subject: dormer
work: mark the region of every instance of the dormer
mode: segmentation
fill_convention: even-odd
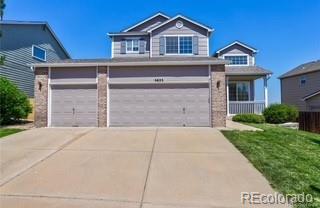
[[[112,33],[107,34],[112,38],[112,58],[117,57],[146,57],[177,56],[192,56],[205,57],[209,56],[209,38],[214,29],[209,27],[181,15],[171,18],[161,13],[156,14],[120,32]]]
[[[258,50],[250,46],[239,41],[234,41],[234,42],[218,50],[215,55],[216,57],[224,59],[231,61],[230,62],[227,66],[255,66],[255,56],[258,51]]]

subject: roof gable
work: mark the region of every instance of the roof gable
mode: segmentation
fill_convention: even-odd
[[[253,52],[254,53],[256,53],[258,50],[250,46],[239,41],[235,41],[233,42],[230,44],[229,44],[226,46],[216,51],[217,55],[218,54],[223,51],[229,48],[235,46],[233,45],[238,45]]]
[[[6,20],[4,21],[0,21],[0,26],[1,24],[10,25],[44,25],[48,30],[54,38],[65,54],[68,58],[71,58],[70,54],[68,52],[65,48],[62,43],[58,38],[48,23],[49,22],[41,21],[18,21],[10,20]]]
[[[190,19],[186,17],[181,15],[178,15],[154,27],[147,31],[150,32],[151,32],[159,28],[160,28],[169,23],[180,18],[189,22],[200,27],[205,29],[209,32],[212,32],[214,29],[211,28],[195,21]]]
[[[163,19],[163,21],[162,22],[167,20],[171,18],[166,15],[160,12],[152,16],[143,20],[128,28],[122,31],[123,32],[127,32],[132,31],[140,26],[149,22],[153,23],[152,22],[152,21],[158,18],[159,19]],[[153,24],[155,24],[154,22]]]

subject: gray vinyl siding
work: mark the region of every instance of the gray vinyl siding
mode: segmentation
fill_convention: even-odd
[[[68,58],[58,43],[54,38],[47,28],[42,25],[17,25],[15,24],[11,25],[4,24],[0,24],[2,32],[2,36],[0,39],[0,55],[4,55],[6,57],[4,65],[0,67],[0,76],[6,77],[13,82],[30,97],[33,97],[34,92],[34,74],[28,64],[42,62],[32,57],[32,45],[38,46],[46,50],[46,54],[47,62],[53,62],[62,59]]]
[[[182,81],[209,81],[208,74],[208,66],[167,66],[137,67],[133,66],[131,67],[110,67],[109,75],[110,83],[115,82],[124,82],[128,83],[133,82],[154,82],[154,78],[163,78],[165,83],[169,82]]]
[[[315,92],[319,90],[320,88],[320,71],[309,73],[302,75],[301,75],[285,78],[281,80],[281,102],[287,104],[294,105],[299,108],[299,110],[303,111],[308,110],[307,105],[306,107],[306,102],[302,100],[302,98]],[[300,86],[300,78],[301,76],[305,76],[307,81],[304,87]]]
[[[69,67],[63,68],[65,67],[57,68],[51,68],[50,81],[51,84],[73,83],[81,84],[82,83],[96,83],[96,78],[97,72],[95,67],[76,67],[78,68],[71,67],[73,68]]]
[[[198,55],[194,55],[197,56],[208,56],[208,46],[209,48],[207,37],[207,30],[182,19],[178,19],[175,21],[173,21],[157,29],[152,32],[152,50],[152,55],[153,57],[162,56],[161,54],[160,56],[160,38],[161,36],[172,35],[191,35],[198,36]],[[182,28],[178,29],[175,25],[177,21],[182,21],[184,25],[183,26]]]
[[[248,61],[250,66],[255,65],[253,56],[255,55],[249,50],[248,49],[236,44],[229,47],[219,53],[219,58],[223,58],[224,55],[229,55],[238,54],[249,55]]]
[[[313,97],[307,100],[306,101],[306,106],[308,111],[315,111],[319,112],[320,110],[320,94],[319,94],[317,95],[316,95]]]
[[[122,36],[120,37],[113,37],[113,57],[149,57],[150,44],[149,37],[147,36],[141,36],[146,42],[146,49],[145,53],[142,54],[138,53],[129,53],[121,54],[121,41],[124,40],[132,38],[136,38],[138,37]]]

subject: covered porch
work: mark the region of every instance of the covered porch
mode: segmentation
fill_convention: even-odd
[[[226,78],[227,92],[227,115],[231,116],[239,114],[262,114],[263,110],[268,106],[268,80],[270,77],[270,73],[266,74],[256,74],[248,75],[250,74],[245,75],[239,74],[227,74]],[[257,83],[261,83],[258,86]]]

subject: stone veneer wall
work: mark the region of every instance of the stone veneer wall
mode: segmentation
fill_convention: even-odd
[[[211,105],[212,111],[211,110],[212,115],[211,117],[212,119],[212,127],[225,127],[226,125],[227,106],[226,89],[225,66],[223,65],[212,65],[211,68],[211,99],[212,107]]]
[[[98,70],[98,83],[97,87],[98,93],[98,126],[101,127],[106,127],[107,125],[107,67],[99,67]]]
[[[35,113],[35,126],[38,127],[46,127],[47,125],[48,120],[47,116],[48,100],[48,68],[36,68],[35,71],[35,82],[34,87],[35,87],[34,91],[35,105],[34,109],[33,109]]]

